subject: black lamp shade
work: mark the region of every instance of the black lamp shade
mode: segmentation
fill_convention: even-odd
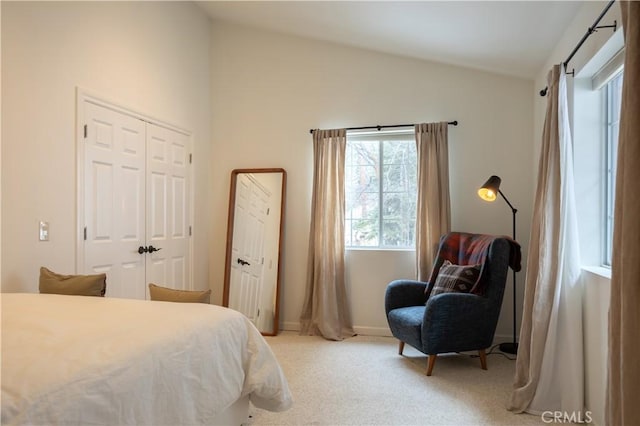
[[[501,183],[500,177],[493,175],[488,179],[482,187],[478,190],[478,194],[483,200],[488,201],[495,201],[499,192],[499,188]]]

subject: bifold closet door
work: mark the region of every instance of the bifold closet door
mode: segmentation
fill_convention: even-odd
[[[84,265],[80,267],[86,273],[107,273],[107,296],[142,299],[148,298],[147,283],[152,283],[177,289],[190,289],[190,252],[189,139],[187,135],[144,121],[136,117],[84,100],[84,115],[86,122],[84,145]]]
[[[148,255],[146,271],[147,281],[160,285],[178,289],[188,289],[190,284],[189,251],[189,183],[188,175],[189,153],[188,145],[189,139],[186,135],[152,124],[147,124],[147,215],[146,230],[148,247],[162,250],[154,251]]]
[[[138,253],[139,246],[145,246],[145,214],[146,124],[138,119],[89,102],[84,102],[86,124],[84,143],[84,266],[84,274],[107,273],[107,296],[128,298],[145,299],[145,255]]]

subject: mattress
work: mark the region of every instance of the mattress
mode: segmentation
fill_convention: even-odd
[[[162,425],[205,424],[239,399],[247,396],[256,407],[272,411],[284,411],[292,405],[292,397],[283,371],[263,337],[248,319],[238,312],[219,306],[195,303],[175,303],[111,298],[38,294],[17,294],[3,293],[1,297],[2,313],[1,383],[2,387],[1,424],[57,424]]]

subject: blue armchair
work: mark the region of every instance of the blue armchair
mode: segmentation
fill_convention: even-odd
[[[411,280],[395,280],[388,285],[385,296],[385,307],[387,319],[393,335],[400,340],[398,354],[402,355],[405,342],[428,356],[427,376],[431,375],[437,355],[442,353],[478,350],[482,369],[486,369],[486,351],[492,344],[502,302],[507,275],[507,267],[511,266],[519,270],[520,256],[520,246],[509,238],[475,234],[460,233],[452,232],[441,238],[430,283]],[[438,272],[445,259],[460,265],[481,263],[482,268],[479,281],[482,294],[454,292],[446,292],[430,296]]]

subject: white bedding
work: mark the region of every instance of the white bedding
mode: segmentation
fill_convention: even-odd
[[[3,293],[1,297],[2,311],[2,376],[2,424],[111,425],[180,425],[205,424],[241,397],[248,395],[254,406],[273,411],[286,410],[292,405],[292,398],[284,375],[271,350],[253,324],[238,312],[218,306],[194,303],[157,302],[97,297]]]

